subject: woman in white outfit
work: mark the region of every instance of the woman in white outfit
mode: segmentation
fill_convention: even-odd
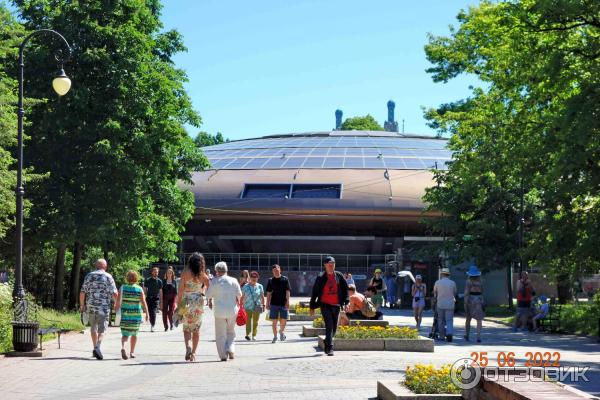
[[[218,354],[221,361],[227,361],[227,359],[234,359],[235,347],[234,348],[236,319],[242,294],[238,280],[227,275],[227,264],[224,262],[220,262],[215,265],[216,276],[212,280],[206,294],[208,301],[209,308],[213,310],[215,321],[215,338]]]

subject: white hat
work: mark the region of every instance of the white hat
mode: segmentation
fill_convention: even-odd
[[[440,269],[440,273],[443,274],[449,275],[451,274],[449,268],[448,268],[445,267]]]

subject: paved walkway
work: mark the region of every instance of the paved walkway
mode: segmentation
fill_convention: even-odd
[[[150,333],[148,324],[142,327],[135,360],[120,360],[119,328],[112,328],[103,345],[104,361],[97,361],[91,357],[91,343],[88,333],[63,336],[62,349],[58,350],[55,341],[44,345],[49,349],[46,357],[38,359],[22,359],[0,358],[0,375],[3,398],[30,399],[130,398],[143,399],[187,398],[226,399],[368,399],[376,396],[376,380],[381,379],[400,379],[406,366],[418,363],[444,364],[480,351],[488,351],[491,365],[495,365],[496,353],[513,351],[517,355],[518,365],[523,365],[526,351],[556,351],[561,353],[561,365],[590,366],[589,381],[575,384],[576,388],[600,395],[600,344],[588,339],[569,336],[513,333],[506,327],[486,322],[482,343],[465,342],[462,338],[463,318],[456,318],[457,338],[453,343],[436,343],[435,353],[365,352],[336,352],[335,357],[325,357],[316,348],[316,339],[300,337],[302,322],[289,322],[286,342],[271,343],[272,335],[268,321],[262,320],[259,329],[258,342],[245,342],[243,328],[238,328],[236,359],[228,362],[218,361],[214,340],[214,325],[211,312],[207,309],[202,330],[201,342],[195,363],[186,362],[181,330]],[[410,312],[393,310],[385,317],[393,324],[413,324]],[[421,333],[427,335],[430,326],[424,326]],[[426,323],[431,323],[430,314],[426,314]]]

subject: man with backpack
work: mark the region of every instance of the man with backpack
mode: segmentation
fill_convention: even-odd
[[[517,331],[520,325],[522,325],[523,332],[528,330],[528,321],[531,315],[531,303],[535,292],[528,275],[528,272],[522,271],[517,286],[517,305],[516,316],[513,328],[513,332]]]
[[[324,261],[325,271],[318,276],[314,284],[310,301],[310,315],[314,315],[314,310],[319,306],[325,324],[326,332],[324,351],[328,356],[333,356],[333,340],[338,326],[340,311],[349,301],[348,294],[348,286],[344,277],[340,272],[335,271],[335,259],[329,255]]]
[[[381,318],[383,314],[379,311],[377,311],[375,306],[370,299],[357,292],[355,285],[348,285],[349,303],[346,307],[346,315],[348,319],[359,320],[377,320]]]

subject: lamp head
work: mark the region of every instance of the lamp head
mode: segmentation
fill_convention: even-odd
[[[53,88],[58,95],[61,96],[65,95],[70,89],[71,85],[71,80],[67,76],[62,68],[61,68],[59,73],[55,77],[52,82]]]

